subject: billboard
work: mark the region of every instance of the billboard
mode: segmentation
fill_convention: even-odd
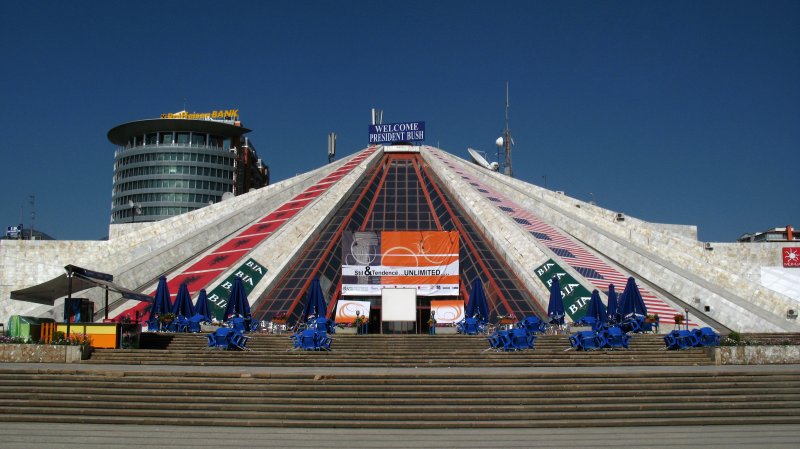
[[[229,275],[226,279],[209,292],[207,296],[209,306],[211,313],[220,321],[223,317],[235,278],[239,276],[242,280],[246,295],[251,293],[255,286],[263,277],[266,273],[267,269],[251,258],[250,258]]]
[[[457,296],[459,292],[459,239],[457,231],[406,231],[356,232],[344,231],[342,238],[342,296],[380,296],[383,288],[415,288],[417,296]]]
[[[785,268],[796,267],[800,268],[800,247],[782,247],[783,257],[783,265]]]
[[[369,321],[370,309],[371,304],[369,301],[339,300],[337,303],[337,308],[335,318],[335,323],[354,324],[355,322],[357,314],[363,316]]]
[[[6,232],[6,237],[13,239],[15,239],[20,238],[20,237],[22,233],[22,227],[21,225],[19,226],[8,226]]]
[[[379,144],[397,142],[419,142],[425,140],[425,122],[406,122],[404,123],[395,123],[389,124],[369,125],[369,144]]]
[[[465,318],[465,308],[463,300],[431,300],[431,312],[435,317],[437,323],[442,324],[453,324],[457,323]]]
[[[561,295],[565,311],[570,318],[574,321],[578,321],[586,315],[586,310],[591,297],[591,292],[581,284],[552,259],[549,260],[535,269],[535,273],[540,280],[549,290],[552,283],[552,277],[558,277],[561,288]]]

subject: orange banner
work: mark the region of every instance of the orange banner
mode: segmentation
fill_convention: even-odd
[[[365,232],[344,232],[342,242],[342,295],[359,296],[378,296],[382,288],[416,288],[418,296],[457,296],[459,292],[459,236],[457,231],[387,231],[378,233],[365,231]]]

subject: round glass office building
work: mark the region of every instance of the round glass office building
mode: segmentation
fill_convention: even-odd
[[[108,132],[108,139],[118,147],[115,153],[111,224],[156,221],[195,210],[220,201],[226,193],[239,194],[268,184],[268,171],[258,158],[248,139],[244,135],[251,131],[233,120],[215,120],[200,114],[178,114],[164,118],[135,121],[116,126]],[[205,118],[172,118],[197,116]]]

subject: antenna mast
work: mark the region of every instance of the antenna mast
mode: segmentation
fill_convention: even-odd
[[[512,152],[513,141],[509,127],[509,112],[510,106],[508,81],[506,84],[506,98],[505,121],[505,128],[502,136],[496,140],[498,163],[502,164],[503,169],[502,172],[508,176],[513,177],[512,160],[511,154]],[[501,148],[504,150],[501,156]]]
[[[513,178],[512,159],[511,155],[513,142],[511,137],[511,133],[509,127],[509,109],[510,105],[509,100],[509,84],[507,80],[506,87],[506,98],[505,121],[504,141],[505,159],[504,161],[505,165],[504,173]]]
[[[30,195],[30,200],[29,202],[31,206],[30,220],[31,226],[30,224],[30,229],[29,240],[34,240],[34,236],[33,234],[34,230],[34,226],[36,214],[35,209],[35,195]]]

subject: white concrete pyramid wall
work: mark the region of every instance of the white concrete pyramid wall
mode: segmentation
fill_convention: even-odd
[[[554,259],[587,289],[604,289],[612,278],[620,291],[627,276],[635,276],[650,307],[663,312],[691,307],[696,325],[722,326],[739,331],[800,331],[796,321],[785,317],[788,309],[798,309],[798,300],[762,286],[757,278],[765,257],[750,255],[743,264],[733,263],[740,253],[750,251],[754,244],[728,244],[718,246],[725,251],[709,251],[696,238],[696,228],[689,226],[653,224],[627,216],[618,221],[617,213],[478,167],[443,151],[422,146],[422,156],[442,182],[451,198],[457,201],[544,309],[549,294],[532,269],[549,259]],[[0,317],[4,322],[13,314],[59,317],[60,307],[51,308],[8,299],[10,292],[46,281],[62,273],[64,264],[73,264],[113,274],[117,283],[151,293],[159,276],[166,273],[171,280],[236,237],[242,231],[333,174],[340,173],[327,189],[302,207],[246,254],[268,269],[249,297],[256,298],[273,285],[290,264],[295,254],[326,219],[332,215],[366,172],[383,155],[380,146],[377,151],[363,151],[343,160],[239,197],[164,221],[115,228],[112,239],[104,242],[33,242],[1,241],[0,248]],[[572,248],[583,261],[605,271],[606,280],[584,278],[571,261],[556,254],[549,245],[532,236],[531,229],[544,229]],[[236,268],[232,265],[214,276],[205,286],[208,290]],[[133,303],[118,306],[112,316],[127,310]],[[99,303],[103,294],[98,291],[88,294]],[[501,203],[508,211],[497,208]]]

